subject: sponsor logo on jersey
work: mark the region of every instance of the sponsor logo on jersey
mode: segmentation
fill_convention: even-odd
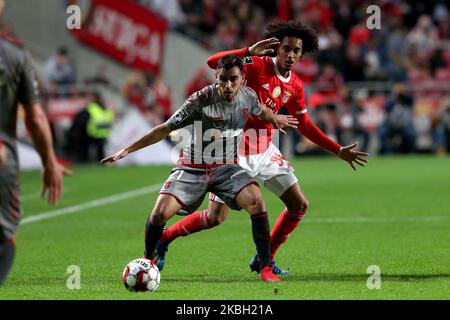
[[[276,101],[275,103],[272,99],[268,98],[267,98],[265,102],[264,101],[265,106],[273,110],[274,110],[276,106]]]
[[[220,136],[221,138],[225,138],[240,137],[238,136],[242,133],[242,129],[234,130],[228,129],[222,132],[221,132]]]
[[[273,99],[274,97],[275,99],[279,97],[281,93],[281,88],[278,86],[274,88],[272,92]]]
[[[239,137],[241,134],[243,130],[241,129],[235,129],[237,130],[230,129],[222,130],[210,128],[206,130],[203,134],[203,141],[204,141],[208,142],[218,140],[216,139]]]
[[[269,90],[269,84],[267,83],[265,84],[263,84],[262,87],[267,90]]]

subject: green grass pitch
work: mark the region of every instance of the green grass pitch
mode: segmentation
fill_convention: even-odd
[[[171,244],[158,291],[151,293],[133,293],[126,291],[121,281],[121,275],[126,262],[143,255],[144,223],[155,201],[159,187],[171,171],[169,166],[147,167],[108,167],[92,166],[75,168],[76,174],[66,180],[63,200],[54,208],[39,198],[39,172],[21,173],[24,219],[43,213],[83,204],[117,194],[154,185],[154,191],[110,203],[106,201],[96,206],[78,209],[70,214],[24,223],[19,229],[15,263],[7,281],[0,289],[0,299],[146,299],[153,300],[178,299],[450,299],[450,157],[416,157],[371,158],[368,166],[354,173],[348,165],[336,158],[328,157],[295,159],[292,164],[310,202],[310,207],[305,218],[278,253],[275,261],[282,267],[289,268],[292,273],[277,284],[261,282],[255,273],[250,273],[248,263],[255,251],[252,239],[250,220],[246,212],[230,211],[228,220],[219,227],[176,240]],[[283,207],[281,202],[267,190],[263,190],[272,226]],[[66,284],[71,274],[66,272],[70,265],[79,266],[81,273],[81,289],[69,289]],[[379,266],[381,273],[381,289],[368,289],[367,282],[372,274],[367,271],[369,266]],[[167,223],[172,224],[180,218],[175,217]]]

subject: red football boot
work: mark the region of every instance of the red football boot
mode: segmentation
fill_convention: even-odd
[[[260,276],[262,281],[267,282],[280,282],[281,280],[281,279],[274,275],[272,271],[273,267],[273,265],[271,266],[264,266],[260,271]]]

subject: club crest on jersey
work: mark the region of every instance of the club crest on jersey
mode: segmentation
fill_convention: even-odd
[[[245,121],[248,117],[248,107],[247,109],[246,107],[242,109],[242,117]]]
[[[292,94],[289,92],[285,92],[285,93],[282,99],[282,103],[285,104],[288,100],[289,98]]]
[[[278,86],[274,88],[272,92],[273,99],[274,97],[275,99],[279,97],[281,93],[281,88]]]

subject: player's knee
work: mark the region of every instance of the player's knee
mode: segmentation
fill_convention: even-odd
[[[225,221],[227,217],[228,209],[226,206],[221,206],[211,211],[208,211],[208,223],[210,227],[213,227],[219,225],[224,221]]]
[[[150,216],[149,220],[152,225],[163,225],[167,220],[166,216],[162,210],[153,210],[153,211]]]
[[[213,218],[209,220],[209,224],[208,227],[214,227],[219,225],[224,221],[218,217],[213,217]]]
[[[309,206],[309,203],[307,199],[305,198],[303,198],[299,201],[297,201],[293,203],[288,206],[287,207],[290,212],[302,213],[303,216],[306,212]]]
[[[155,207],[154,207],[150,216],[150,222],[154,225],[161,225],[163,224],[175,214],[177,210],[174,207],[170,202],[171,201],[158,201]]]
[[[214,227],[220,225],[224,220],[225,222],[226,216],[219,215],[215,215],[209,219],[209,225],[210,227]]]
[[[263,197],[253,196],[250,198],[249,198],[246,204],[246,207],[244,207],[249,213],[254,214],[266,211],[265,203],[264,202],[262,198]]]
[[[303,200],[300,205],[300,211],[304,213],[306,213],[307,210],[309,206],[309,203],[307,199],[303,199]]]

